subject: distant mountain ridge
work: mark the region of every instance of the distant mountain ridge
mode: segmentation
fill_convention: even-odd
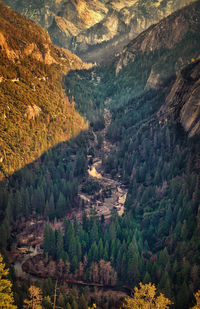
[[[70,0],[66,1],[62,0],[41,1],[13,0],[4,0],[4,3],[10,6],[17,11],[28,17],[47,29],[54,43],[69,49],[74,52],[85,60],[101,62],[112,56],[117,52],[131,40],[151,25],[157,22],[168,15],[195,0],[180,0],[176,1],[162,0],[150,0],[146,1],[142,0],[112,0],[114,1],[92,0]]]
[[[74,104],[70,104],[68,99],[62,86],[62,75],[73,69],[89,68],[91,65],[84,63],[76,56],[69,51],[53,45],[46,30],[42,29],[33,22],[26,19],[13,11],[0,2],[0,114],[0,179],[11,174],[16,170],[33,161],[49,148],[78,134],[80,130],[87,129],[87,123],[79,114],[75,109]]]

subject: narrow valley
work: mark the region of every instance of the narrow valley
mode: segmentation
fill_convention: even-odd
[[[95,214],[109,224],[109,219],[113,213],[117,213],[120,217],[124,214],[125,208],[125,203],[128,190],[121,180],[121,176],[119,174],[114,177],[110,174],[105,172],[102,161],[102,156],[105,160],[111,151],[116,145],[110,143],[106,136],[107,130],[111,122],[111,116],[108,105],[111,100],[105,101],[104,118],[105,127],[97,133],[101,136],[102,142],[100,146],[95,132],[92,132],[94,136],[94,141],[87,148],[93,147],[94,151],[94,156],[88,155],[87,158],[89,163],[87,170],[88,175],[86,178],[85,182],[95,181],[95,183],[98,183],[98,187],[93,194],[90,191],[89,194],[82,192],[83,183],[79,185],[78,194],[80,205],[84,204],[84,207],[79,207],[72,212],[51,224],[52,228],[64,230],[64,218],[70,218],[73,222],[75,218],[82,222],[82,213],[84,210],[88,217],[89,217]],[[9,255],[12,256],[11,261],[13,260],[16,277],[27,280],[30,279],[35,281],[37,280],[37,276],[33,276],[27,272],[24,271],[23,264],[33,257],[43,254],[43,236],[46,222],[41,216],[34,216],[32,219],[24,220],[16,229],[13,236],[16,237],[16,241],[13,245]],[[41,275],[38,278],[40,279]]]
[[[38,308],[51,309],[104,309],[135,308],[135,301],[142,301],[144,309],[154,303],[155,308],[191,309],[199,302],[200,288],[200,192],[199,188],[200,174],[200,104],[199,100],[200,88],[200,0],[179,1],[161,0],[77,1],[28,1],[4,1],[44,25],[47,31],[0,2],[0,212],[0,290],[3,283],[7,284],[3,298],[8,299],[8,309],[32,308],[32,301],[35,296]],[[76,52],[85,59],[92,59],[95,63],[87,63],[71,52]],[[71,51],[54,45],[50,38],[63,46],[67,46]],[[150,298],[143,293],[151,294]]]

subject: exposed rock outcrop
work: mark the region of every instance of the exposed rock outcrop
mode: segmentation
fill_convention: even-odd
[[[19,58],[19,55],[13,50],[9,47],[6,41],[6,39],[3,33],[0,32],[0,50],[1,50],[6,53],[6,54],[8,58],[9,59],[13,61],[14,61],[14,60]]]
[[[160,74],[154,70],[153,66],[152,68],[145,87],[146,90],[151,89],[158,89],[160,85]]]
[[[169,94],[166,99],[166,104],[160,109],[159,115],[162,115],[163,113],[181,124],[190,137],[195,135],[200,134],[200,59],[185,68],[178,74],[175,82]]]
[[[47,65],[56,64],[62,65],[65,73],[70,69],[76,68],[77,69],[86,68],[86,69],[90,68],[93,64],[87,64],[82,61],[79,57],[64,49],[54,45],[53,44],[47,31],[36,25],[34,22],[25,20],[19,19],[18,14],[14,12],[10,15],[8,14],[9,10],[0,2],[1,7],[0,18],[0,50],[5,53],[9,60],[13,62],[17,62],[25,58],[25,57],[29,57],[37,61],[42,62]],[[5,22],[6,15],[8,15],[8,20]],[[15,20],[18,20],[18,24],[15,24]]]
[[[180,42],[185,38],[188,33],[194,33],[199,31],[200,23],[200,1],[198,1],[193,4],[171,15],[163,20],[157,24],[152,26],[147,30],[143,32],[135,39],[128,44],[119,55],[116,66],[116,74],[118,74],[121,69],[134,60],[137,54],[142,53],[142,54],[146,53],[147,55],[153,52],[163,49],[173,49]],[[154,68],[151,72],[149,78],[149,85],[152,84],[152,77],[158,75]]]
[[[25,115],[25,117],[29,120],[34,119],[38,116],[39,116],[42,110],[41,109],[41,108],[34,104],[33,106],[29,105],[27,108]]]

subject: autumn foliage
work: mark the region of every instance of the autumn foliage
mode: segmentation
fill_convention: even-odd
[[[200,309],[200,290],[198,290],[194,295],[196,300],[196,304],[193,308],[192,306],[192,309]]]
[[[9,279],[5,278],[7,277],[9,272],[8,269],[5,268],[5,264],[3,263],[3,259],[0,253],[0,308],[5,308],[14,309],[18,308],[14,305],[14,299],[12,291],[12,285]]]
[[[128,309],[167,309],[173,303],[161,293],[157,296],[157,293],[155,285],[151,283],[143,285],[140,281],[139,286],[139,288],[137,287],[134,288],[134,293],[132,297],[126,297],[125,299],[125,303],[123,304],[123,308]]]
[[[24,308],[29,309],[27,308],[36,309],[42,309],[42,294],[41,289],[35,286],[31,285],[28,291],[28,299],[25,299],[24,302]]]

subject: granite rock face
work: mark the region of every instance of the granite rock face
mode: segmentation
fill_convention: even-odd
[[[134,61],[135,57],[139,54],[149,54],[161,50],[172,50],[182,41],[188,36],[195,34],[195,35],[199,32],[200,22],[200,0],[172,14],[158,23],[150,27],[150,28],[143,32],[136,38],[129,43],[119,54],[117,58],[116,70],[116,74],[118,74],[122,68],[127,66],[130,63]],[[159,82],[158,74],[161,72],[155,70],[157,69],[152,67],[147,87],[153,84],[153,88],[155,88],[155,78]],[[190,44],[187,39],[187,43],[186,45]]]
[[[137,64],[138,59],[142,59],[148,63],[144,67],[148,73],[144,85],[144,90],[147,91],[151,89],[158,90],[162,88],[166,95],[166,99],[165,103],[161,108],[158,113],[159,120],[164,122],[171,120],[181,124],[181,125],[190,137],[200,134],[200,44],[199,40],[200,18],[200,0],[172,14],[143,32],[136,38],[129,43],[115,59],[114,63],[117,78],[126,79],[125,75],[127,71],[135,74],[135,68],[138,68]]]
[[[88,61],[95,61],[100,62],[105,60],[121,50],[128,42],[150,26],[173,12],[189,3],[194,2],[194,0],[185,0],[171,1],[159,0],[155,1],[151,0],[115,0],[111,1],[103,0],[70,0],[66,1],[62,0],[45,0],[41,1],[37,0],[4,0],[3,2],[47,29],[54,43],[71,50]],[[144,50],[148,45],[143,46]]]
[[[175,121],[180,123],[183,127],[190,137],[200,134],[200,59],[184,68],[182,71],[177,74],[176,80],[171,90],[166,99],[166,103],[161,109],[159,113],[162,115],[163,113],[167,116],[171,118]]]

